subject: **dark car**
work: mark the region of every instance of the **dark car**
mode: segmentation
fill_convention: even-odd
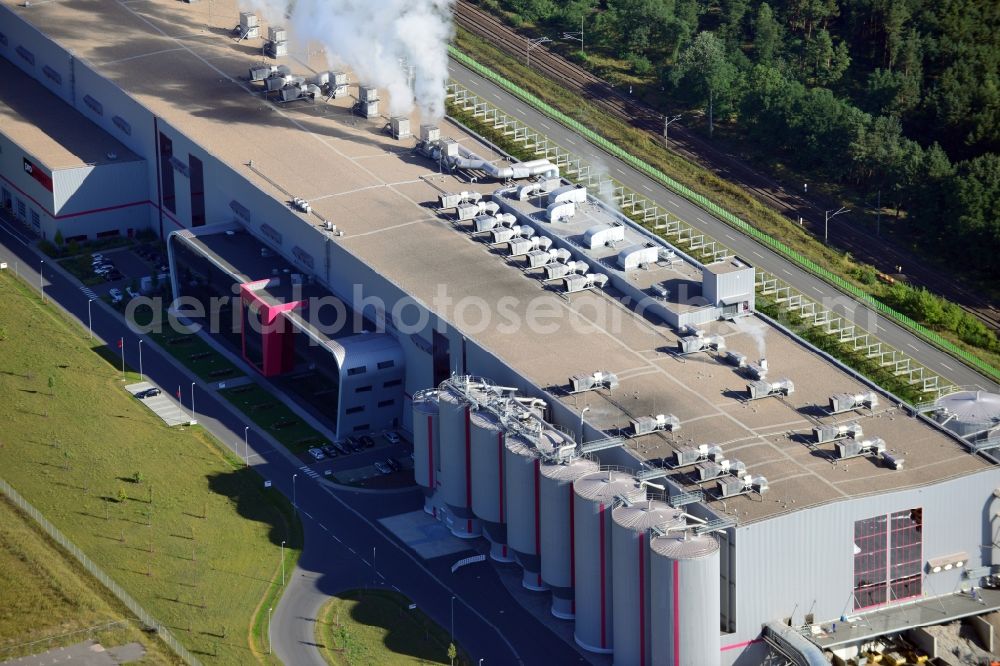
[[[333,458],[339,455],[338,449],[334,447],[336,446],[331,445],[325,445],[320,447],[328,457]]]
[[[153,387],[155,388],[146,389],[135,394],[138,399],[143,399],[155,396],[161,394],[161,389]]]
[[[388,466],[394,471],[400,471],[401,467],[400,463],[394,458],[390,457],[385,460],[385,461]]]
[[[333,442],[333,447],[342,454],[346,455],[350,453],[350,449],[342,442],[338,441]]]
[[[375,445],[374,439],[368,435],[360,436],[360,440],[364,448],[373,448]]]
[[[345,443],[351,450],[356,452],[362,450],[363,447],[360,441],[356,438],[352,436],[347,436]]]

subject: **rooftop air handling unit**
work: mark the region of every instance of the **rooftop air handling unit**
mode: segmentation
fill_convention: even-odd
[[[441,210],[455,208],[462,204],[477,204],[481,201],[483,196],[481,193],[473,191],[464,191],[457,193],[446,193],[439,195],[439,207]]]
[[[766,381],[762,380],[750,382],[747,385],[749,400],[756,400],[769,397],[782,397],[787,396],[794,392],[794,383],[789,379],[783,378],[772,381]]]
[[[725,339],[720,335],[705,335],[704,331],[700,330],[696,330],[693,334],[679,338],[677,344],[677,350],[679,354],[689,354],[708,351],[710,350],[721,351],[726,348]]]
[[[612,390],[618,386],[619,382],[617,376],[612,373],[604,371],[597,371],[588,375],[575,375],[570,378],[571,393],[577,393],[605,388]]]
[[[676,432],[681,426],[679,418],[672,414],[660,414],[653,416],[646,416],[635,418],[631,422],[634,437],[656,432],[667,431]]]
[[[769,490],[767,479],[762,476],[752,476],[748,474],[740,476],[731,476],[717,480],[717,489],[720,497],[725,499],[751,493],[764,494]]]
[[[583,275],[577,274],[570,274],[565,277],[565,293],[569,294],[591,289],[601,289],[608,283],[609,278],[606,274],[600,273],[587,273]]]
[[[411,136],[410,119],[406,117],[397,116],[390,118],[389,127],[390,132],[393,138],[397,140],[408,138]]]
[[[720,446],[712,444],[702,444],[696,447],[688,447],[676,450],[674,453],[674,467],[680,467],[693,465],[703,461],[718,461],[723,459],[723,452]]]
[[[863,430],[860,423],[853,422],[839,424],[818,426],[813,427],[813,435],[817,444],[832,442],[846,438],[850,438],[857,439],[863,436]]]
[[[863,393],[840,393],[831,395],[829,399],[829,413],[833,415],[864,408],[872,410],[878,405],[878,395],[874,392],[865,392]]]

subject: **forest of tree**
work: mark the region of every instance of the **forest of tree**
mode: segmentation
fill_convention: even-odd
[[[704,109],[707,132],[724,123],[729,134],[811,177],[849,187],[871,201],[880,193],[882,206],[894,209],[896,229],[985,274],[1000,274],[1000,96],[1000,3],[981,0],[772,0],[768,3],[736,0],[480,0],[484,6],[508,12],[547,31],[570,31],[585,26],[588,48],[627,62],[631,73],[652,86],[663,87],[679,104]]]

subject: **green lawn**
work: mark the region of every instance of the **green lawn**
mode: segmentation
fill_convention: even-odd
[[[263,489],[260,477],[242,465],[200,427],[168,429],[160,419],[123,391],[118,355],[101,349],[107,360],[92,349],[86,332],[39,299],[15,277],[0,273],[6,306],[0,314],[0,415],[0,474],[207,664],[244,664],[261,660],[251,646],[252,626],[258,621],[261,602],[280,576],[280,541],[285,540],[298,549],[300,529],[290,519],[288,504],[276,491]]]
[[[179,663],[179,659],[164,645],[139,629],[139,621],[68,554],[46,536],[33,521],[5,499],[0,499],[0,662],[46,651],[51,648],[74,644],[93,637],[108,648],[135,641],[142,643],[147,652],[145,663],[158,664]]]
[[[81,254],[64,259],[58,260],[59,264],[73,275],[85,285],[90,286],[98,285],[104,282],[104,279],[93,272],[92,263],[89,254]]]
[[[450,642],[447,630],[434,623],[419,609],[409,610],[410,600],[399,594],[384,590],[351,590],[335,596],[321,609],[316,622],[316,640],[326,660],[334,666],[353,666],[363,664],[398,666],[421,664],[450,664],[448,649]],[[460,654],[455,663],[468,664],[467,658]]]
[[[329,441],[297,415],[281,400],[254,383],[222,390],[218,393],[235,406],[256,424],[294,453],[304,452],[309,448],[330,443]]]

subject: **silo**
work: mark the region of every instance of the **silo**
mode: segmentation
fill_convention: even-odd
[[[508,543],[523,571],[522,583],[525,588],[535,591],[546,590],[541,578],[539,553],[541,537],[539,519],[538,488],[539,480],[538,472],[539,462],[538,451],[532,441],[520,433],[508,432],[505,445],[505,479]]]
[[[491,546],[491,558],[503,562],[513,561],[507,545],[505,508],[504,503],[504,432],[498,416],[489,411],[481,409],[471,413],[470,423],[471,441],[471,468],[472,508],[474,513],[482,522],[482,529]]]
[[[585,475],[574,482],[574,515],[575,589],[576,609],[574,638],[578,645],[592,652],[611,653],[613,644],[611,521],[612,508],[618,498],[623,497],[630,501],[639,501],[645,498],[645,490],[639,487],[632,476],[623,472],[608,470]]]
[[[651,635],[649,583],[650,569],[649,541],[652,527],[664,529],[682,526],[686,523],[682,512],[661,501],[647,500],[635,504],[619,506],[612,511],[612,577],[614,657],[614,664],[645,666],[652,664],[650,656]]]
[[[472,538],[480,535],[480,526],[471,509],[470,446],[470,421],[472,405],[458,389],[450,386],[450,381],[443,383],[439,396],[440,464],[441,479],[439,483],[443,499],[449,513],[448,520],[453,535],[463,538]]]
[[[712,536],[671,535],[654,537],[650,542],[650,580],[652,643],[651,648],[652,663],[680,666],[711,666],[720,664],[720,565],[718,541]]]
[[[580,477],[600,470],[596,462],[581,458],[574,458],[556,462],[542,462],[539,471],[540,477],[539,494],[541,534],[541,570],[542,580],[552,591],[551,613],[559,619],[574,619],[575,611],[573,581],[575,560],[573,541],[574,534],[573,523],[573,482]]]
[[[440,459],[439,407],[438,403],[439,393],[436,389],[426,389],[415,394],[412,401],[413,413],[414,478],[417,484],[424,488],[425,500],[425,511],[433,515],[434,511],[429,501],[435,489],[437,481],[437,469]]]

